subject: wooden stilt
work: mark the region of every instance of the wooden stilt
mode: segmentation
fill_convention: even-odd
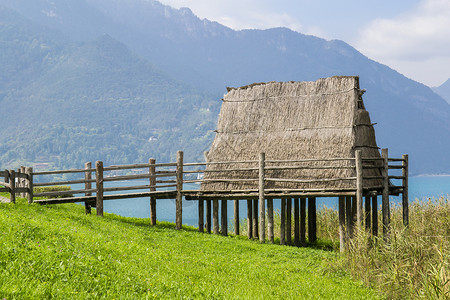
[[[281,201],[280,220],[280,245],[285,245],[285,234],[286,216],[286,199],[282,198]]]
[[[253,201],[253,238],[257,239],[259,237],[258,230],[258,214],[259,208],[258,210],[259,204],[257,199],[256,199],[254,200]]]
[[[223,199],[221,201],[221,233],[223,236],[227,236],[228,234],[228,225],[227,206],[227,200]]]
[[[273,244],[274,242],[274,227],[273,208],[273,199],[269,198],[271,199],[267,199],[268,223],[268,236],[269,242]]]
[[[300,199],[296,198],[294,198],[294,245],[298,247],[299,245],[300,247],[300,222],[299,217],[300,213],[300,209],[299,205]]]
[[[345,228],[346,228],[345,223],[345,198],[344,196],[340,196],[338,201],[339,201],[338,207],[339,221],[339,228],[340,248],[340,253],[344,252],[345,248],[345,235],[346,237]]]
[[[239,223],[239,200],[234,200],[234,233],[236,236],[239,235],[240,224]]]
[[[373,236],[378,236],[378,209],[377,196],[375,195],[376,196],[372,196],[372,232]]]
[[[260,242],[265,242],[265,195],[264,191],[265,179],[265,153],[261,151],[259,158],[259,186],[258,184],[259,195],[258,199],[259,203],[259,238]]]
[[[356,173],[356,200],[356,226],[360,229],[362,229],[363,221],[363,182],[362,159],[362,154],[361,150],[357,150],[355,151]]]
[[[204,200],[200,199],[199,201],[198,199],[198,231],[203,233],[204,231]]]
[[[252,209],[252,200],[247,200],[247,233],[248,239],[251,239],[253,236],[253,227],[252,220],[253,222]]]
[[[308,199],[308,238],[309,242],[313,243],[317,240],[316,225],[316,199],[315,197],[311,197],[309,198]]]
[[[352,196],[354,197],[351,197],[351,217],[351,227],[352,237],[355,232],[356,216],[357,212],[357,208],[356,197]]]
[[[382,157],[384,161],[383,176],[384,177],[383,181],[382,204],[382,211],[383,231],[383,237],[385,241],[389,241],[390,229],[390,214],[389,193],[389,189],[388,166],[388,149],[384,148],[386,149],[382,149]]]
[[[292,224],[292,198],[288,198],[287,200],[286,211],[286,241],[287,245],[291,245],[292,243],[292,230],[291,232]]]
[[[371,198],[370,196],[366,196],[365,199],[365,227],[366,231],[370,232],[371,226]]]
[[[351,238],[353,233],[352,228],[352,211],[351,207],[352,207],[351,203],[352,203],[350,195],[345,197],[346,211],[346,228],[347,228],[346,232],[348,236],[347,237],[347,238]]]
[[[218,234],[219,232],[219,220],[218,216],[219,212],[219,200],[215,199],[213,201],[213,232],[214,234]]]
[[[409,215],[408,184],[408,155],[406,154],[402,156],[403,161],[401,166],[403,166],[402,173],[403,180],[402,181],[403,190],[402,195],[403,220],[403,223],[406,228],[409,224]]]
[[[207,233],[211,233],[211,200],[206,200],[206,231]]]
[[[306,243],[306,198],[300,198],[300,243],[303,247]]]

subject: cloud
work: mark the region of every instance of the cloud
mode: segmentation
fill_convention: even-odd
[[[413,9],[393,19],[377,19],[373,21],[365,28],[361,32],[359,39],[356,43],[356,47],[365,54],[374,59],[400,65],[409,62],[419,65],[423,62],[424,66],[428,60],[436,63],[436,59],[441,58],[447,62],[450,57],[450,1],[446,0],[423,0]],[[450,76],[448,72],[446,76]]]

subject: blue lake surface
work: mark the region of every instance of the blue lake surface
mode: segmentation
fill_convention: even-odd
[[[448,197],[450,194],[450,176],[415,176],[409,178],[409,196],[410,202],[420,199],[437,199],[441,197]],[[138,198],[136,199],[112,200],[104,201],[104,211],[128,217],[146,218],[150,218],[150,202],[149,198]],[[170,200],[157,200],[157,219],[160,221],[166,221],[175,222],[175,199]],[[183,224],[191,225],[195,226],[198,222],[198,210],[197,201],[189,201],[183,200]],[[317,198],[317,208],[325,206],[337,209],[337,198]],[[246,217],[246,201],[240,201],[240,218]],[[228,201],[228,213],[231,222],[233,215],[233,201]],[[198,189],[200,185],[191,184],[187,184],[184,189]],[[114,182],[115,186],[123,186],[130,185],[130,182]],[[274,209],[280,209],[280,200],[274,200]],[[399,197],[391,197],[391,202],[401,202],[401,196]],[[134,180],[132,185],[146,184],[146,182],[138,183]],[[73,188],[83,188],[80,186],[73,186]],[[378,202],[381,203],[381,197]]]

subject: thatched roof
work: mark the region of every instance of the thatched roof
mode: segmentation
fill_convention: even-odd
[[[380,157],[369,115],[364,106],[358,77],[332,77],[310,82],[272,82],[255,84],[239,88],[229,88],[228,93],[224,96],[215,137],[207,157],[207,162],[228,161],[257,160],[260,152],[265,152],[267,160],[323,159],[336,158],[351,158],[355,156],[355,149],[361,149],[363,157]],[[342,169],[328,170],[317,169],[297,171],[273,171],[268,177],[279,176],[300,179],[353,177],[355,171],[351,169]],[[353,181],[337,181],[325,184],[280,184],[268,183],[267,188],[287,187],[292,188],[324,188],[333,187],[346,188],[355,186]],[[227,183],[202,183],[202,189],[246,189],[257,188],[257,182]],[[235,172],[231,175],[226,173],[227,178],[241,178],[256,177],[255,172]],[[354,162],[344,161],[321,163],[327,166],[352,166]],[[205,179],[224,178],[224,173],[205,173]],[[378,184],[375,182],[365,181],[365,186]],[[222,166],[208,166],[209,170],[216,168],[225,168]],[[229,166],[229,168],[238,168],[244,165]]]

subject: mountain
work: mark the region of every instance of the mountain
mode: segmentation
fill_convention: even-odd
[[[360,86],[368,91],[364,96],[366,106],[376,127],[379,147],[389,147],[391,156],[399,156],[404,153],[410,154],[411,170],[412,174],[425,173],[448,173],[450,169],[450,159],[443,149],[450,147],[450,105],[428,87],[405,77],[399,73],[366,57],[343,41],[333,40],[329,41],[295,32],[285,28],[277,28],[265,30],[247,30],[235,31],[218,23],[196,17],[188,8],[174,9],[152,0],[0,0],[0,4],[15,10],[27,18],[40,25],[58,31],[73,43],[87,43],[105,34],[125,45],[135,55],[171,77],[206,93],[212,94],[216,102],[208,105],[211,111],[217,110],[219,99],[227,86],[239,86],[262,81],[293,81],[313,80],[334,75],[360,75]],[[170,111],[161,107],[160,115],[165,115]],[[202,131],[196,131],[200,136],[208,131],[203,127]],[[208,130],[215,129],[212,121]],[[181,149],[190,145],[181,143]]]
[[[217,112],[216,103],[210,95],[196,90],[168,76],[144,60],[136,56],[123,44],[105,34],[90,42],[71,42],[39,25],[27,20],[10,10],[0,8],[0,42],[2,46],[1,67],[8,72],[0,80],[0,118],[2,122],[0,133],[0,165],[7,167],[15,164],[31,162],[49,162],[59,167],[78,167],[86,161],[105,160],[105,163],[127,163],[147,161],[149,157],[156,157],[159,162],[173,160],[177,150],[182,149],[186,151],[186,157],[191,160],[198,155],[198,148],[206,148],[211,138],[211,133],[207,131],[214,126]]]
[[[433,90],[439,95],[443,98],[450,104],[450,78],[440,86],[438,87],[434,87]]]

